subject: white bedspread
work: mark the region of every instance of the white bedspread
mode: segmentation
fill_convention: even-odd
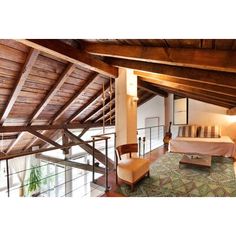
[[[228,136],[223,136],[220,138],[197,138],[179,137],[172,139],[169,143],[169,152],[188,153],[196,153],[209,155],[216,156],[230,157],[234,157],[236,149],[235,144]]]

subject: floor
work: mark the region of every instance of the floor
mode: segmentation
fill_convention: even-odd
[[[109,174],[109,185],[111,188],[111,190],[100,196],[103,197],[125,197],[125,196],[116,192],[117,188],[119,187],[116,183],[115,171],[114,171]],[[164,154],[165,154],[167,150],[168,149],[163,146],[160,147],[145,155],[145,158],[149,159],[151,162],[152,163],[155,161]],[[103,184],[105,180],[103,175],[98,179],[98,183],[101,184]],[[234,161],[234,166],[235,176],[236,174],[236,158]]]
[[[109,191],[102,195],[102,197],[124,197],[124,195],[117,193],[116,192],[117,188],[119,187],[116,183],[116,178],[115,171],[111,172],[110,171],[109,178],[109,186],[111,187],[110,191]],[[150,159],[151,163],[155,161],[167,151],[167,147],[166,149],[164,146],[162,146],[145,155],[144,158]],[[101,176],[97,181],[98,184],[102,184],[106,181],[105,180],[104,176]]]

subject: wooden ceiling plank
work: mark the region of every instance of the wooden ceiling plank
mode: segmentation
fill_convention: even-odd
[[[184,48],[176,48],[154,47],[135,46],[115,45],[110,45],[98,43],[86,43],[85,50],[89,53],[102,56],[137,60],[149,62],[181,66],[197,68],[212,70],[232,72],[236,72],[236,51],[224,50],[198,49]]]
[[[152,85],[151,84],[141,80],[138,80],[138,87],[142,88],[142,89],[152,93],[152,94],[159,95],[163,97],[167,97],[168,95],[169,94],[164,91]]]
[[[215,71],[205,70],[193,68],[174,66],[167,65],[154,63],[150,63],[132,60],[121,59],[115,58],[110,58],[106,60],[115,66],[133,69],[136,70],[149,72],[158,74],[159,75],[166,75],[178,78],[192,81],[196,81],[208,84],[216,85],[224,87],[236,88],[236,75],[235,73]]]
[[[95,123],[102,119],[103,117],[103,114],[100,115],[93,120],[94,124]],[[110,113],[110,107],[106,109],[104,113],[105,113],[105,116],[104,117],[107,117]],[[113,104],[111,108],[111,110],[112,112],[115,108],[115,104]]]
[[[100,60],[95,58],[91,55],[79,49],[73,47],[69,45],[58,40],[50,39],[52,40],[40,39],[32,39],[28,40],[17,40],[24,44],[31,47],[54,56],[86,68],[108,76],[110,76],[114,78],[118,77],[118,69]]]
[[[155,80],[172,82],[175,83],[185,85],[189,87],[201,89],[208,91],[217,93],[232,97],[235,99],[236,99],[236,88],[223,87],[221,86],[209,84],[204,84],[200,82],[195,81],[191,81],[181,78],[174,77],[170,76],[144,72],[140,71],[134,71],[134,74],[141,77],[149,78]]]
[[[71,99],[67,102],[66,103],[56,114],[52,119],[50,122],[51,123],[52,123],[58,120],[71,105],[72,104],[75,102],[82,93],[83,91],[84,93],[84,90],[92,84],[99,74],[95,72],[91,72],[91,73],[84,84],[82,86],[79,90],[79,91],[76,92]]]
[[[39,51],[34,49],[31,49],[27,57],[26,61],[22,69],[19,77],[15,87],[11,95],[3,112],[0,117],[0,125],[2,125],[6,119],[10,112],[25,82],[28,77],[29,74],[39,54]]]
[[[71,122],[77,118],[85,109],[87,109],[99,99],[101,98],[99,97],[103,94],[103,90],[101,90],[97,92],[94,96],[90,98],[88,102],[72,115],[67,121],[67,123]],[[105,92],[109,89],[110,89],[110,82],[109,82],[104,86]]]
[[[49,92],[41,103],[32,115],[30,119],[30,124],[36,119],[48,104],[61,87],[65,82],[66,80],[74,70],[76,67],[76,65],[71,63],[70,63],[63,72],[59,78],[53,86]]]
[[[99,106],[94,110],[93,110],[81,120],[80,119],[80,123],[83,123],[87,121],[92,117],[98,114],[103,108],[103,104]],[[110,104],[110,102],[113,102],[115,98],[115,94],[113,94],[111,100],[110,100],[109,96],[106,100],[104,106],[108,106],[106,105]]]
[[[63,72],[57,81],[41,103],[31,116],[31,117],[29,120],[28,125],[31,125],[34,120],[37,119],[37,118],[43,110],[48,104],[53,97],[58,91],[69,76],[74,70],[76,67],[76,65],[71,63],[69,63],[69,64]],[[6,151],[6,153],[9,153],[12,149],[20,140],[23,136],[24,133],[20,133],[15,141],[11,143]]]

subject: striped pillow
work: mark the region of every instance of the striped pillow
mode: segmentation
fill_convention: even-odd
[[[181,137],[197,137],[197,127],[195,125],[192,125],[188,126],[180,126],[178,130],[178,136]]]
[[[221,136],[221,131],[220,126],[214,125],[216,126],[201,126],[199,131],[199,135],[197,135],[201,138],[220,138]]]

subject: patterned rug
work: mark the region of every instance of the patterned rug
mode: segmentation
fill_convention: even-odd
[[[136,197],[208,197],[225,197],[236,196],[236,182],[232,158],[213,157],[212,161],[212,165],[210,169],[206,169],[198,167],[187,166],[183,165],[180,170],[179,166],[179,162],[183,155],[179,154],[167,153],[151,165],[150,170],[150,178],[145,178],[135,185],[135,189],[132,193],[129,186],[125,184],[121,185],[117,191],[127,196]]]

